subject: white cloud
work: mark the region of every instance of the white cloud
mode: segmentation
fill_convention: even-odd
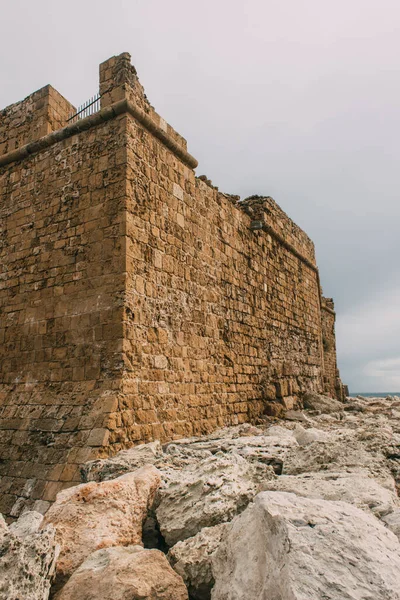
[[[395,391],[400,389],[400,286],[393,289],[382,289],[373,301],[366,302],[342,315],[338,316],[336,329],[337,333],[339,362],[343,365],[342,373],[343,379],[347,378],[353,390],[362,391]]]

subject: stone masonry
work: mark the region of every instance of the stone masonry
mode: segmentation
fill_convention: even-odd
[[[188,153],[186,141],[152,109],[126,53],[100,64],[101,110],[85,118],[67,121],[74,107],[49,85],[0,113],[0,511],[14,518],[28,505],[43,512],[60,490],[78,482],[81,463],[151,439],[170,440],[179,437],[207,433],[218,427],[256,419],[264,413],[276,414],[278,407],[292,408],[308,390],[339,396],[343,394],[336,363],[333,302],[322,298],[313,244],[270,197],[252,197],[245,200],[219,192],[206,177],[195,177],[196,160]]]

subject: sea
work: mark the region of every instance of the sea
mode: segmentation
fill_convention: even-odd
[[[377,392],[371,393],[359,392],[355,392],[351,391],[349,394],[350,397],[362,396],[368,398],[385,398],[388,396],[400,396],[400,391],[394,392]]]

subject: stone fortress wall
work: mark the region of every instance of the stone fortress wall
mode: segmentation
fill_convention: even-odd
[[[203,434],[221,426],[239,423],[292,408],[308,390],[341,396],[343,392],[336,366],[333,303],[322,298],[313,244],[270,197],[239,198],[222,193],[204,177],[195,177],[196,160],[188,153],[186,141],[153,110],[126,53],[100,64],[101,107],[97,113],[69,124],[67,119],[74,107],[49,85],[0,113],[0,511],[15,518],[27,505],[43,512],[61,489],[80,481],[79,468],[84,461],[145,441]]]

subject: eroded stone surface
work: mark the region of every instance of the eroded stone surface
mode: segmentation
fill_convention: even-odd
[[[284,600],[306,600],[321,598],[332,600],[354,600],[364,598],[379,600],[398,600],[400,596],[400,545],[398,539],[373,516],[347,503],[303,498],[292,494],[277,492],[263,492],[256,497],[255,502],[233,521],[219,548],[212,559],[212,567],[216,583],[212,592],[212,600],[264,600],[269,597]]]
[[[167,556],[172,566],[177,573],[182,576],[183,580],[188,588],[191,600],[209,600],[212,588],[214,584],[214,577],[212,571],[211,560],[213,555],[219,547],[222,537],[230,526],[230,523],[224,523],[211,527],[204,527],[199,533],[194,536],[176,544],[170,549]]]
[[[9,528],[0,514],[0,600],[48,600],[51,584],[54,576],[56,560],[59,552],[59,548],[55,540],[55,529],[50,524],[40,531],[39,528],[43,519],[42,515],[34,512],[30,512],[25,514]]]
[[[252,463],[237,454],[225,454],[221,452],[214,455],[171,475],[166,484],[160,491],[160,502],[156,512],[161,531],[168,545],[172,546],[177,542],[193,536],[204,527],[209,527],[224,522],[230,521],[236,514],[244,509],[258,491],[260,483],[274,476],[272,468],[262,463]]]
[[[120,452],[114,456],[109,458],[90,461],[84,464],[81,469],[81,477],[83,482],[94,481],[103,481],[115,478],[149,464],[155,464],[157,460],[163,455],[162,447],[159,441],[155,441],[147,444],[142,444]]]
[[[86,557],[97,549],[113,546],[139,544],[142,539],[142,526],[160,483],[160,475],[153,466],[147,466],[107,482],[83,484],[66,490],[58,494],[56,501],[45,515],[44,524],[53,524],[56,530],[56,538],[62,548],[57,564],[57,574],[60,579],[68,577],[84,561]]]
[[[398,538],[400,541],[400,509],[397,509],[392,512],[382,517],[382,520],[387,526]]]
[[[322,413],[334,413],[341,412],[345,409],[343,403],[337,400],[330,397],[315,393],[306,393],[303,398],[303,402],[304,408]]]
[[[188,593],[182,579],[170,566],[164,554],[157,550],[148,550],[136,545],[125,547],[112,547],[99,550],[91,554],[73,574],[68,582],[56,596],[54,600],[188,600]]]
[[[347,502],[360,508],[369,510],[378,517],[382,517],[394,511],[400,504],[394,486],[390,490],[384,487],[369,475],[368,471],[359,470],[352,472],[324,472],[308,473],[295,476],[289,476],[283,475],[275,480],[262,484],[263,490],[286,492],[291,492],[303,497]]]

